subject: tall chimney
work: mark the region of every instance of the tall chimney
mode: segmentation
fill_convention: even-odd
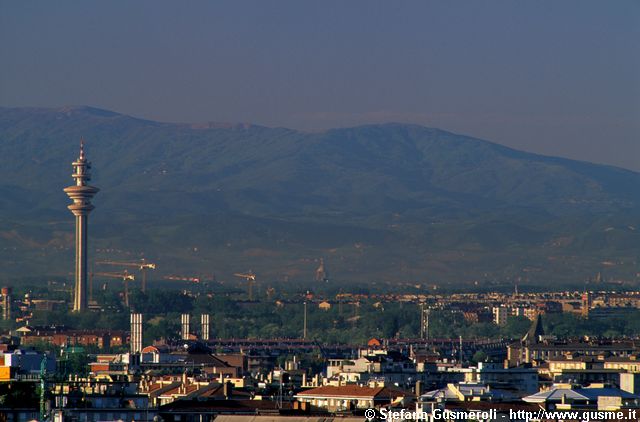
[[[190,315],[188,314],[182,314],[181,317],[181,336],[182,340],[188,340],[189,338],[190,324]]]
[[[11,320],[11,287],[4,287],[1,289],[2,297],[2,320]]]
[[[130,317],[130,349],[132,354],[141,353],[142,349],[142,339],[143,335],[142,330],[142,313],[132,313]]]
[[[209,314],[201,314],[201,340],[206,341],[208,341],[210,336],[210,320],[209,322],[210,317]]]

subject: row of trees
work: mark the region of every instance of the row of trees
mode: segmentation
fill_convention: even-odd
[[[225,296],[201,295],[194,297],[172,290],[155,290],[144,293],[136,291],[131,294],[131,309],[144,314],[146,342],[161,337],[168,338],[177,337],[180,330],[180,314],[186,312],[193,315],[193,331],[199,331],[199,314],[205,313],[210,314],[212,336],[224,338],[266,338],[301,337],[303,333],[304,308],[302,302],[288,303],[270,301],[252,302],[234,301]],[[328,310],[320,310],[316,303],[308,303],[307,308],[307,337],[326,343],[362,343],[373,337],[387,338],[398,337],[418,337],[420,333],[420,310],[416,304],[402,303],[375,304],[370,301],[363,301],[358,304],[335,304]],[[450,338],[520,338],[527,330],[532,322],[523,317],[511,317],[505,326],[499,327],[492,323],[471,323],[465,320],[461,313],[433,309],[429,319],[429,333],[431,337]],[[544,317],[545,328],[548,334],[560,336],[635,336],[640,334],[640,309],[626,318],[612,318],[592,321],[568,314],[549,314]],[[51,312],[41,311],[35,312],[31,325],[61,324],[80,329],[103,328],[129,330],[129,310],[124,308],[116,293],[105,292],[100,302],[109,308],[104,312],[88,312],[82,315],[73,314],[63,311]]]

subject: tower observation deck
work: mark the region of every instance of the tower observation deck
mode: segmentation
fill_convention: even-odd
[[[78,312],[83,311],[87,309],[87,265],[88,261],[87,252],[87,227],[88,215],[95,208],[91,203],[92,197],[100,190],[96,187],[90,186],[86,183],[90,180],[90,175],[91,163],[86,159],[84,151],[84,142],[81,140],[79,157],[72,164],[74,170],[72,176],[75,180],[75,184],[64,189],[64,191],[73,202],[68,208],[75,215],[75,278],[73,311]]]

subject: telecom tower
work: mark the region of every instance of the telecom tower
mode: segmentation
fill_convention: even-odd
[[[95,208],[91,203],[92,197],[100,190],[96,187],[90,186],[86,183],[90,180],[90,174],[91,164],[86,158],[84,152],[84,142],[81,140],[79,157],[72,163],[74,171],[72,176],[76,183],[75,185],[65,188],[64,191],[74,203],[68,206],[75,217],[75,276],[74,299],[73,311],[78,312],[87,310],[87,229],[88,215]]]

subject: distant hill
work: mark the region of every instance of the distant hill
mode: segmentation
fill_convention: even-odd
[[[542,283],[561,282],[579,284],[600,270],[610,278],[634,282],[640,248],[640,174],[624,169],[526,153],[485,141],[423,126],[390,123],[312,133],[242,124],[178,124],[153,122],[90,107],[67,107],[58,109],[26,108],[0,108],[0,239],[1,274],[11,278],[26,273],[64,275],[71,271],[72,220],[62,188],[70,184],[71,162],[77,155],[79,137],[86,138],[88,155],[94,166],[93,181],[102,191],[95,197],[90,232],[95,258],[132,258],[144,255],[159,262],[159,273],[215,273],[218,278],[227,278],[235,271],[252,269],[265,279],[311,280],[319,257],[323,257],[334,278],[349,281],[421,282],[425,284],[470,283]]]

